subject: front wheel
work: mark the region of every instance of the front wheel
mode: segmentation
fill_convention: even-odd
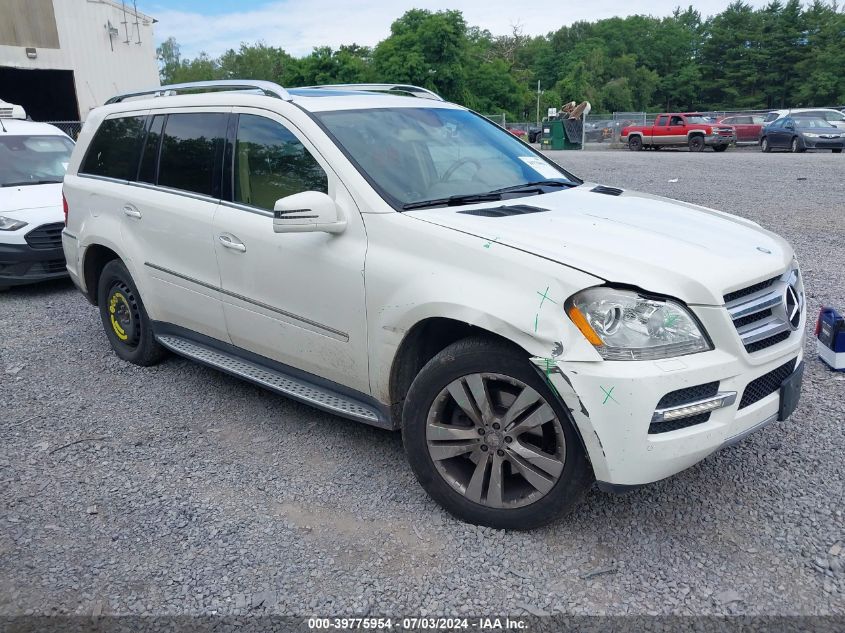
[[[690,152],[698,152],[702,151],[705,145],[704,140],[701,136],[696,135],[689,138],[688,143],[688,147]]]
[[[629,150],[634,151],[638,151],[642,150],[643,146],[642,138],[638,136],[634,136],[629,139],[628,144]]]
[[[790,147],[790,151],[793,153],[802,153],[806,150],[802,145],[798,137],[793,137]]]
[[[112,260],[103,268],[98,285],[98,304],[103,325],[112,348],[120,358],[137,365],[148,366],[158,363],[164,355],[164,350],[154,338],[151,323],[134,282],[125,265],[119,260]]]
[[[765,153],[769,153],[771,150],[771,148],[767,137],[763,137],[760,142],[761,151]]]
[[[530,364],[525,354],[506,344],[481,338],[472,338],[452,344],[429,361],[414,380],[406,399],[403,412],[403,440],[410,465],[423,488],[441,505],[462,521],[503,529],[529,529],[551,522],[575,506],[592,481],[592,473],[573,423],[541,375]]]
[[[842,149],[832,149],[832,153],[842,153]]]

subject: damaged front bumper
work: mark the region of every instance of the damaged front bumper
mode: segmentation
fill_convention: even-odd
[[[781,411],[780,388],[767,393],[757,387],[775,383],[788,365],[801,366],[804,335],[796,336],[776,354],[768,356],[766,362],[757,362],[719,350],[656,361],[638,361],[571,362],[542,358],[532,359],[571,413],[591,462],[600,487],[607,490],[619,491],[660,480],[688,468],[714,452],[777,420]],[[682,396],[668,405],[663,404],[665,396],[678,392]],[[700,396],[704,387],[713,388],[713,393]],[[747,388],[754,393],[743,399]],[[691,396],[685,401],[682,397],[687,393]]]

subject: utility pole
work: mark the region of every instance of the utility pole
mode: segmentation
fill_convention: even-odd
[[[541,92],[540,85],[540,81],[538,78],[537,87],[537,125],[539,128],[540,122],[540,98]]]

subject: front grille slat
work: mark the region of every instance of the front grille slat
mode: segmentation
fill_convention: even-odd
[[[31,248],[36,249],[53,249],[62,247],[62,231],[64,228],[64,223],[52,223],[40,226],[34,229],[25,235],[25,239]]]
[[[800,280],[796,269],[789,269],[785,273],[728,293],[724,295],[725,306],[747,353],[752,354],[787,340],[791,334],[795,325],[784,316],[787,309],[786,295],[800,292]]]
[[[740,410],[761,400],[778,391],[784,380],[791,375],[795,368],[797,359],[793,359],[788,362],[754,380],[747,385],[744,391],[740,402],[739,409]]]

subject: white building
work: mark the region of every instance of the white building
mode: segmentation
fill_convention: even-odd
[[[153,34],[154,19],[137,11],[134,0],[0,0],[0,100],[23,105],[29,116],[35,120],[83,120],[91,108],[102,104],[114,94],[160,86]]]

